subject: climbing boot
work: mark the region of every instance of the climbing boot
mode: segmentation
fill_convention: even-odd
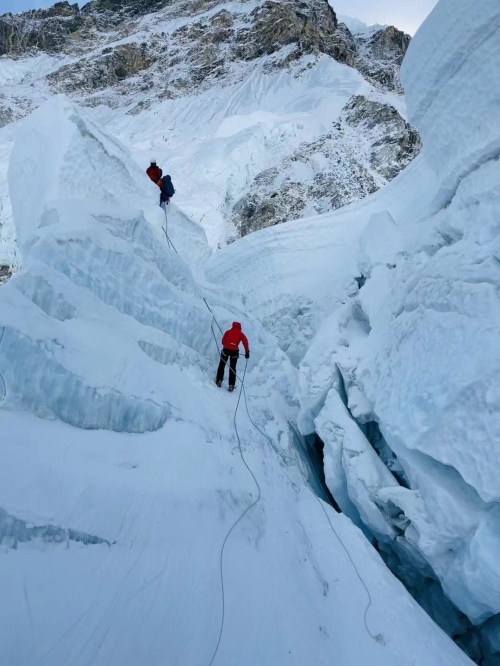
[[[215,382],[218,388],[219,386],[219,389],[222,385],[222,381],[216,380],[216,382]]]
[[[234,391],[236,387],[234,386],[229,386],[229,392],[233,392]]]

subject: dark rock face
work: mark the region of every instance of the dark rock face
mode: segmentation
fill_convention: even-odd
[[[399,92],[403,92],[399,78],[400,68],[411,41],[411,37],[393,27],[389,27],[379,31],[368,39],[358,38],[358,55],[355,66],[369,81],[375,84]]]
[[[11,108],[5,105],[0,102],[0,128],[1,128],[9,124],[15,120],[15,115]]]
[[[95,12],[100,13],[112,13],[121,17],[143,15],[160,10],[169,4],[171,4],[171,0],[94,0],[84,6],[82,10],[84,14],[90,14]]]
[[[254,179],[247,194],[235,204],[229,216],[241,235],[245,235],[259,229],[302,217],[308,214],[317,214],[332,211],[367,196],[395,177],[417,156],[421,149],[421,142],[417,131],[406,122],[394,107],[360,96],[354,96],[343,110],[341,122],[334,124],[331,131],[312,143],[304,144],[276,167],[263,172]]]
[[[0,55],[20,55],[32,49],[37,49],[56,53],[62,51],[69,38],[81,28],[84,22],[77,4],[71,5],[67,2],[60,2],[50,9],[36,10],[17,15],[6,14],[0,17]]]
[[[256,230],[302,217],[308,214],[318,214],[332,211],[375,192],[380,185],[364,163],[357,152],[356,147],[347,142],[345,129],[337,123],[329,133],[310,143],[304,143],[291,156],[284,159],[277,167],[264,171],[255,178],[247,195],[235,204],[230,219],[243,237]]]
[[[367,46],[374,58],[391,62],[401,65],[405,56],[411,41],[411,37],[394,27],[391,26],[376,33],[369,41]]]
[[[127,78],[133,76],[150,67],[153,61],[146,44],[129,43],[112,48],[104,49],[99,56],[87,59],[82,59],[72,64],[63,67],[47,77],[48,81],[60,92],[68,94],[85,91],[90,93],[116,85]]]
[[[318,54],[323,53],[350,65],[352,58],[342,39],[342,35],[337,32],[338,21],[335,13],[325,0],[310,0],[306,2],[284,0],[280,2],[268,1],[252,12],[253,24],[238,36],[239,45],[236,50],[237,57],[248,61],[264,55],[271,55],[283,47],[292,44],[297,45],[297,55],[311,53]]]
[[[421,140],[417,130],[407,123],[395,108],[389,105],[368,99],[362,96],[354,96],[344,110],[344,117],[347,124],[352,127],[361,130],[370,140],[372,145],[370,161],[372,167],[380,174],[389,181],[396,177],[419,153],[422,147]]]
[[[0,265],[0,285],[1,285],[8,281],[10,278],[12,274],[10,266],[6,265]]]

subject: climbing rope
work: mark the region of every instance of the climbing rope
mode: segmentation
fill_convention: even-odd
[[[226,544],[231,534],[235,528],[251,509],[260,501],[262,494],[260,486],[244,455],[238,430],[236,420],[238,410],[243,393],[246,410],[249,420],[253,426],[267,441],[271,447],[281,459],[293,461],[297,465],[306,487],[308,482],[296,457],[288,456],[277,449],[271,439],[255,422],[252,418],[248,405],[246,390],[244,383],[248,366],[247,359],[242,379],[235,371],[236,376],[241,383],[237,404],[234,415],[233,422],[238,444],[239,451],[242,461],[249,472],[258,489],[258,497],[245,510],[230,528],[222,544],[220,556],[220,572],[222,596],[222,612],[220,629],[216,647],[208,666],[212,665],[218,653],[223,633],[225,621],[225,595],[223,565],[223,558]],[[339,534],[334,527],[321,499],[313,491],[313,495],[321,508],[328,522],[331,529],[347,556],[358,578],[366,593],[368,600],[363,617],[365,629],[370,637],[379,644],[386,645],[382,634],[375,634],[369,629],[367,616],[374,603],[369,589],[352,557]],[[212,317],[211,331],[220,357],[221,352],[214,329],[214,322],[222,335],[222,329],[205,297],[201,297]],[[319,487],[323,486],[313,464],[311,467]],[[178,253],[171,241],[165,227],[164,231],[170,246]],[[302,440],[300,434],[291,426],[297,436]],[[224,364],[227,366],[229,358]]]
[[[385,642],[382,634],[373,634],[368,626],[367,617],[373,603],[371,594],[368,587],[362,577],[357,566],[337,531],[335,529],[325,508],[324,504],[318,496],[314,492],[313,494],[326,517],[331,528],[336,537],[346,554],[358,578],[365,590],[368,598],[368,603],[365,609],[364,616],[364,625],[367,632],[373,640],[385,646]],[[315,469],[314,465],[311,465],[314,475],[320,488],[322,484]],[[298,438],[302,440],[301,436],[291,424],[289,424]],[[303,479],[307,482],[301,470],[300,469]]]
[[[241,458],[244,464],[251,476],[257,488],[258,493],[256,498],[244,511],[233,524],[227,533],[222,544],[219,563],[222,599],[222,608],[220,628],[217,643],[212,657],[208,666],[212,665],[218,653],[224,629],[225,621],[225,597],[224,574],[223,561],[226,544],[235,527],[240,523],[250,510],[258,504],[262,497],[261,488],[254,473],[245,458],[237,425],[237,415],[244,387],[244,383],[248,365],[248,359],[246,362],[236,407],[234,414],[233,423],[238,443],[238,447]]]
[[[369,636],[375,641],[380,644],[385,645],[383,636],[380,634],[375,635],[369,628],[367,617],[373,603],[372,597],[368,587],[363,579],[357,566],[337,531],[334,527],[321,499],[314,492],[312,493],[322,510],[336,538],[345,552],[354,570],[368,597],[368,603],[365,609],[363,619],[365,628]],[[251,415],[248,405],[246,390],[244,382],[248,364],[248,360],[246,363],[239,396],[237,408],[238,408],[242,393],[243,393],[246,410],[249,419],[254,428],[265,438],[271,447],[282,460],[289,460],[296,464],[306,486],[309,484],[303,472],[296,455],[295,457],[289,456],[279,451],[270,437],[256,424]],[[213,326],[214,321],[221,332],[222,330],[212,310],[204,298],[203,299],[207,306],[213,317],[213,321],[211,327],[212,334],[220,356],[220,350]],[[323,486],[313,464],[311,467],[319,487]],[[233,526],[228,534],[229,535],[239,521],[253,505],[251,505]],[[243,461],[249,470],[258,486],[258,484],[253,473],[248,466],[242,454]],[[302,440],[301,436],[290,424],[296,435]],[[218,645],[220,644],[222,633],[220,633]],[[209,665],[212,666],[215,655]],[[224,361],[226,366],[228,361]]]

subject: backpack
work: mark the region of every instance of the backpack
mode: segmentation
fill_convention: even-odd
[[[175,194],[175,190],[172,183],[170,176],[167,175],[160,180],[158,184],[161,190],[163,195],[167,197],[171,197]]]

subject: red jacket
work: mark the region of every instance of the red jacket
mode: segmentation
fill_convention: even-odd
[[[250,353],[248,339],[243,333],[241,329],[241,324],[238,322],[233,322],[232,329],[228,330],[224,335],[222,339],[222,344],[225,349],[232,350],[238,350],[240,343],[243,343],[246,353]]]
[[[146,172],[152,181],[156,183],[161,179],[162,175],[163,174],[162,169],[155,165],[151,165],[146,171]]]

